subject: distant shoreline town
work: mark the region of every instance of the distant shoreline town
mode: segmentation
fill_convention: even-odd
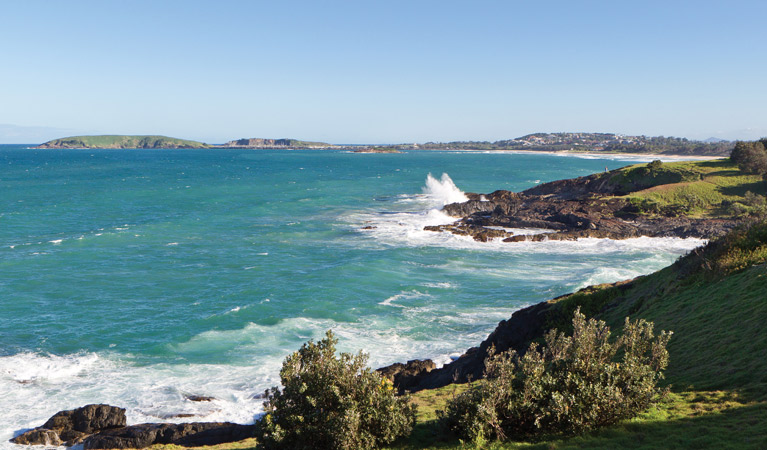
[[[51,140],[33,148],[47,149],[106,148],[119,149],[278,149],[343,149],[361,153],[398,153],[409,150],[449,150],[522,151],[628,154],[648,154],[722,157],[728,156],[734,146],[734,142],[714,139],[703,141],[689,140],[685,138],[636,136],[608,133],[535,133],[513,139],[494,141],[468,141],[434,142],[385,145],[342,145],[293,139],[275,139],[251,138],[232,140],[222,144],[212,144],[163,136],[125,135],[75,136]]]

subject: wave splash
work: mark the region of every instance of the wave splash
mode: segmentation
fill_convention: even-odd
[[[426,179],[426,183],[422,190],[424,194],[432,199],[441,206],[444,206],[451,203],[464,202],[469,200],[465,193],[458,188],[447,173],[443,173],[439,180],[434,177],[429,173]]]

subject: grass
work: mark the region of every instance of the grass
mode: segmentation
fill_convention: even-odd
[[[634,192],[621,197],[637,206],[643,212],[649,214],[667,213],[672,210],[694,217],[730,217],[733,213],[727,205],[737,202],[743,203],[747,191],[762,195],[767,194],[767,184],[760,176],[744,174],[735,164],[726,159],[719,160],[664,163],[657,170],[649,170],[646,164],[635,165],[622,169],[619,173],[612,176],[611,180]],[[632,186],[640,188],[633,191]]]
[[[535,442],[516,442],[512,441],[491,443],[483,448],[502,450],[529,449],[594,449],[617,448],[638,449],[677,448],[681,449],[704,448],[747,449],[762,449],[767,447],[767,403],[744,400],[738,393],[730,391],[685,391],[670,393],[666,398],[638,417],[607,429],[572,437],[546,436]],[[419,421],[414,432],[408,439],[399,441],[388,449],[395,450],[436,449],[455,450],[473,448],[472,446],[441,434],[437,422],[427,413],[422,416],[419,411]],[[416,403],[425,401],[435,407],[448,401],[454,395],[449,386],[432,391],[419,392],[414,396]]]

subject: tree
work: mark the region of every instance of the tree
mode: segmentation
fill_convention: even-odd
[[[760,141],[749,142],[745,141],[738,141],[730,155],[730,159],[743,171],[749,173],[757,174],[761,175],[767,179],[767,151],[765,147],[766,138]]]
[[[264,407],[266,413],[259,422],[257,436],[260,444],[269,449],[371,449],[390,442],[411,432],[415,421],[416,408],[407,397],[396,397],[391,381],[367,367],[367,356],[361,352],[356,355],[342,353],[336,358],[335,347],[338,341],[329,330],[325,338],[316,343],[309,341],[296,352],[286,358],[280,372],[282,388],[274,388],[267,393],[267,400]]]

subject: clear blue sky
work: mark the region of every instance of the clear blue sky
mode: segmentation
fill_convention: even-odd
[[[63,1],[11,0],[0,3],[0,142],[35,142],[70,134],[161,134],[215,143],[242,137],[287,137],[343,143],[387,143],[462,140],[493,140],[511,138],[534,132],[591,131],[690,137],[755,138],[767,134],[767,8],[766,1],[511,1],[249,1]]]

